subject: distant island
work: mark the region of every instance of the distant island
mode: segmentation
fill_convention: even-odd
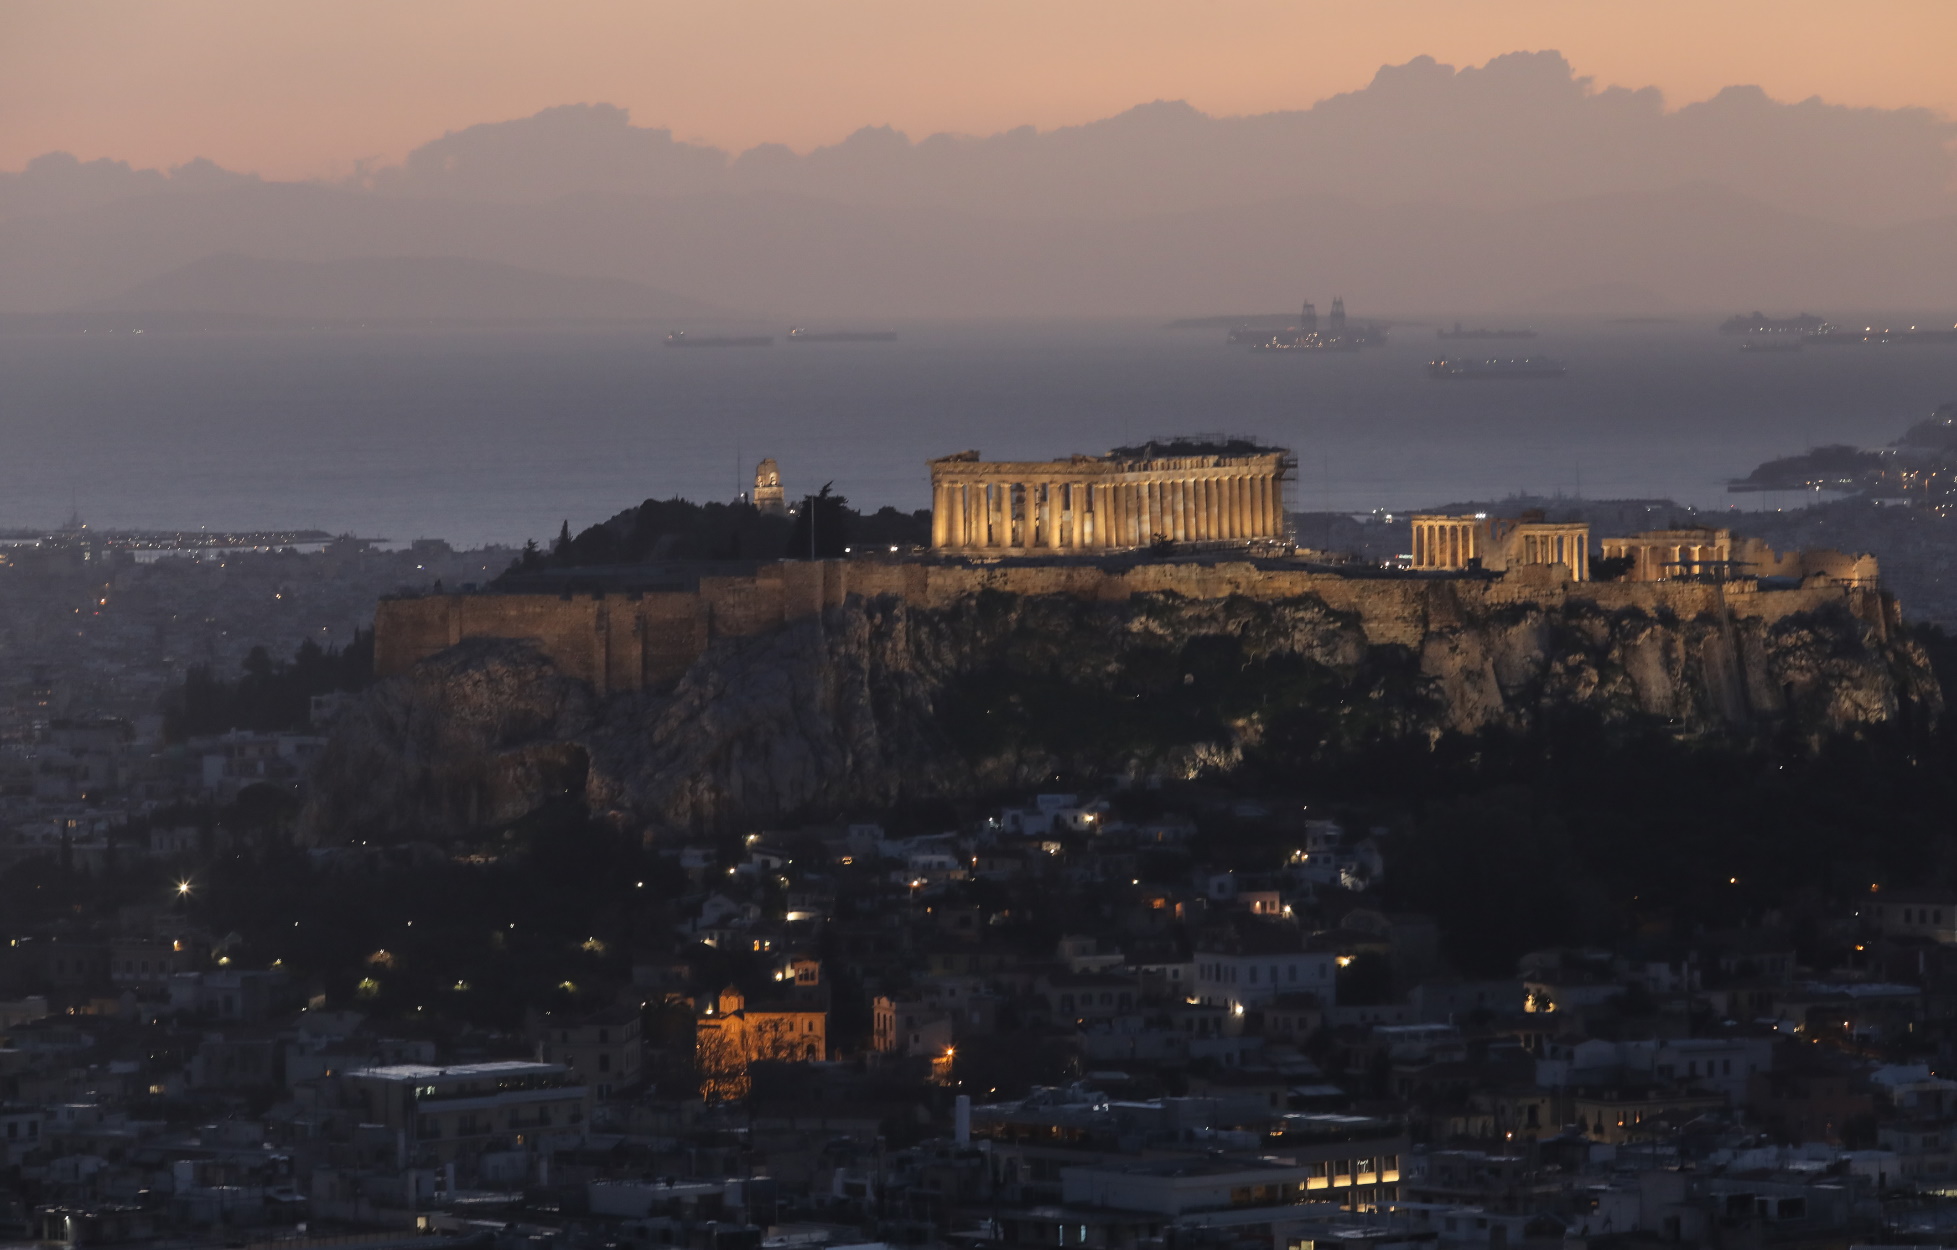
[[[1927,419],[1917,422],[1886,448],[1871,450],[1840,443],[1813,447],[1800,454],[1763,462],[1744,478],[1731,480],[1727,488],[1733,492],[1792,491],[1825,491],[1876,499],[1893,499],[1934,506],[1945,506],[1957,492],[1957,401],[1940,405]]]

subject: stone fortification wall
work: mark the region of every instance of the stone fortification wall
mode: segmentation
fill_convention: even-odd
[[[376,669],[381,676],[394,675],[467,638],[531,640],[564,673],[590,684],[599,695],[665,685],[678,679],[714,639],[758,636],[857,598],[892,596],[918,608],[946,608],[982,590],[1112,601],[1163,591],[1199,601],[1241,596],[1270,602],[1314,595],[1333,610],[1357,617],[1368,643],[1418,647],[1431,635],[1524,603],[1553,609],[1576,600],[1609,612],[1633,610],[1690,621],[1709,616],[1773,623],[1798,614],[1844,606],[1885,640],[1899,623],[1895,604],[1872,586],[1810,576],[1799,588],[1760,589],[1752,582],[1595,583],[1570,581],[1561,565],[1526,566],[1500,577],[1356,577],[1242,562],[1178,562],[1109,567],[1080,563],[1016,564],[820,561],[762,564],[752,576],[702,578],[697,590],[594,594],[459,593],[384,600],[376,615]]]

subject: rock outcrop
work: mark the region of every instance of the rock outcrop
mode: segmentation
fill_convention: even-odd
[[[1792,729],[1815,740],[1893,722],[1932,723],[1943,697],[1920,647],[1843,604],[1775,617],[1706,611],[1692,617],[1568,595],[1493,604],[1460,600],[1436,582],[1419,645],[1371,641],[1361,619],[1316,597],[1190,599],[1155,593],[1119,601],[983,592],[947,606],[920,608],[893,597],[852,600],[758,636],[715,640],[670,687],[599,698],[523,641],[471,639],[379,684],[339,723],[317,768],[307,826],[317,838],[453,835],[498,826],[569,793],[649,837],[836,813],[1038,782],[1057,773],[1195,775],[1252,766],[1268,769],[1371,742],[1534,725],[1559,711],[1585,711],[1609,723],[1661,722],[1686,735],[1755,735]]]

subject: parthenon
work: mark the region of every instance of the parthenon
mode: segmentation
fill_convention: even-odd
[[[1282,538],[1286,531],[1282,483],[1293,462],[1287,451],[1235,439],[1181,439],[1116,450],[1105,456],[1031,462],[983,462],[975,450],[932,460],[932,549],[956,552],[1094,551],[1144,547],[1158,542],[1219,543]]]

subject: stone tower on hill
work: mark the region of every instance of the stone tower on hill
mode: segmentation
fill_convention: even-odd
[[[785,494],[778,465],[774,458],[766,458],[758,464],[755,474],[752,501],[763,514],[781,516],[787,513]]]

